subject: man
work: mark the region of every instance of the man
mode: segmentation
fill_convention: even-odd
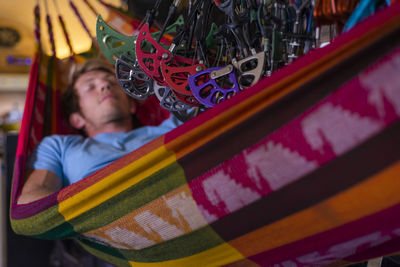
[[[135,100],[126,95],[119,86],[112,68],[108,67],[105,62],[97,60],[89,60],[79,70],[75,72],[63,98],[64,103],[63,108],[67,115],[71,126],[84,132],[87,137],[76,135],[55,135],[44,138],[36,150],[32,154],[27,165],[27,178],[17,204],[28,203],[42,198],[60,190],[63,186],[67,186],[106,166],[110,163],[136,149],[148,142],[178,126],[180,122],[172,116],[157,127],[152,126],[138,127],[134,122],[134,117],[138,104]]]

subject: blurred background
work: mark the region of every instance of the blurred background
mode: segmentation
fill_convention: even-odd
[[[97,14],[101,14],[115,29],[129,33],[129,25],[124,21],[123,16],[134,17],[139,21],[146,15],[146,10],[154,5],[155,1],[149,0],[48,0],[32,0],[14,1],[0,0],[0,167],[0,214],[0,267],[35,266],[41,267],[52,266],[111,266],[86,254],[71,241],[47,241],[32,239],[15,235],[12,231],[9,224],[9,207],[10,187],[17,141],[25,100],[26,91],[29,84],[29,72],[38,44],[35,40],[35,22],[40,24],[40,43],[42,52],[48,55],[52,54],[46,19],[46,14],[51,18],[54,37],[55,48],[57,57],[63,59],[71,57],[71,51],[67,43],[58,17],[61,16],[65,24],[74,54],[80,54],[89,51],[93,46],[95,38]],[[34,10],[37,4],[40,8],[40,22],[35,21]],[[161,4],[167,7],[171,1],[166,0]],[[166,15],[161,14],[161,18]]]
[[[29,74],[34,56],[40,44],[42,54],[52,55],[54,51],[57,58],[66,60],[73,54],[83,54],[93,52],[95,44],[96,24],[96,18],[99,13],[115,30],[128,35],[132,34],[134,29],[131,23],[130,19],[140,22],[146,15],[146,11],[154,6],[156,0],[22,0],[16,1],[0,0],[0,180],[0,267],[6,266],[11,267],[71,267],[75,266],[92,267],[109,267],[110,265],[97,259],[85,252],[71,240],[53,241],[33,239],[14,234],[10,227],[9,220],[9,203],[14,160],[21,121],[24,108],[27,89],[29,85]],[[336,35],[335,27],[325,25],[321,29],[320,44],[327,44],[332,37]],[[165,19],[172,0],[163,0],[159,9],[160,13],[157,18],[156,26],[162,24]],[[51,20],[54,36],[50,37],[48,33],[47,15]],[[63,19],[71,46],[68,45],[59,17]],[[34,11],[36,6],[40,7],[40,20],[35,20]],[[35,24],[40,28],[40,42],[37,41],[37,34]],[[179,8],[187,8],[187,1],[182,1]],[[387,262],[385,266],[400,266],[400,263],[391,265]],[[360,263],[357,267],[366,266],[366,263]],[[54,50],[51,44],[54,39]]]

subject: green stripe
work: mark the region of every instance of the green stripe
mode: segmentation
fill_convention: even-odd
[[[33,236],[40,239],[60,239],[71,238],[76,237],[77,233],[74,230],[72,226],[72,225],[67,222],[64,223],[50,230],[45,233],[39,235]]]
[[[207,226],[198,230],[180,237],[166,241],[160,243],[144,249],[138,250],[132,250],[120,249],[121,257],[130,260],[130,261],[147,263],[174,260],[194,255],[210,249],[226,242],[219,237],[211,227]],[[116,257],[116,254],[110,247],[96,243],[93,243],[89,241],[85,241],[86,244],[94,249],[100,250],[104,253],[108,253]]]
[[[58,211],[58,205],[56,205],[28,218],[16,220],[11,219],[11,223],[14,231],[18,234],[29,236],[33,236],[40,237],[46,239],[50,239],[65,238],[64,233],[69,236],[73,230],[70,225],[66,222],[64,218]],[[52,236],[53,233],[57,233],[57,236]]]
[[[162,196],[184,184],[186,184],[186,181],[183,170],[176,161],[163,169],[115,196],[92,209],[69,221],[73,226],[76,232],[83,233],[102,227],[109,224],[130,213],[148,203]]]
[[[222,244],[225,242],[209,225],[198,230],[174,239],[169,240],[147,248],[138,251],[130,250],[121,250],[121,252],[127,259],[134,259],[138,262],[157,262],[177,259],[194,255],[210,249]]]
[[[131,266],[127,260],[119,253],[117,249],[107,248],[99,244],[91,242],[87,240],[83,240],[77,239],[78,243],[86,250],[93,255],[108,262],[120,267],[131,267]]]

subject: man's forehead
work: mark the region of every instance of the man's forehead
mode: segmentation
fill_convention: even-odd
[[[113,73],[104,71],[102,70],[93,70],[83,74],[78,78],[76,83],[82,83],[89,82],[97,78],[104,78],[115,77],[115,75]]]

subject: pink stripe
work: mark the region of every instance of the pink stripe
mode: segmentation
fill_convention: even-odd
[[[43,137],[43,132],[44,118],[45,114],[44,112],[46,89],[46,85],[45,85],[39,81],[36,89],[35,104],[31,110],[32,114],[32,123],[30,131],[30,139],[28,149],[28,153],[30,153],[37,145],[41,140]]]
[[[395,83],[396,76],[400,71],[400,47],[388,55],[334,92],[328,97],[257,144],[248,148],[239,154],[208,171],[189,183],[193,195],[208,222],[211,223],[246,206],[260,199],[266,195],[300,179],[304,176],[359,145],[399,119],[400,113],[400,96],[399,84]],[[360,79],[378,74],[384,76],[378,87],[365,82],[361,86]],[[370,102],[371,95],[377,95],[381,98],[386,99],[384,113],[379,114],[376,102]],[[387,99],[386,95],[390,95],[392,99]]]
[[[34,106],[35,101],[35,95],[38,78],[39,62],[39,54],[35,52],[33,63],[30,70],[29,83],[22,120],[20,133],[18,139],[18,143],[16,153],[16,158],[14,167],[13,182],[11,196],[11,202],[14,203],[18,194],[18,190],[19,190],[24,180],[23,177],[23,171],[25,168],[25,163],[30,136],[30,131],[32,118],[32,114],[31,112]]]
[[[388,242],[392,240],[399,241],[400,235],[400,204],[395,206],[374,214],[346,224],[336,228],[275,249],[267,251],[251,257],[249,259],[263,266],[269,266],[275,264],[278,266],[304,266],[308,265],[319,266],[342,259],[346,258],[354,254],[358,255],[357,260],[362,260],[372,256],[370,254],[364,255],[361,253],[370,248],[381,245],[381,242]],[[386,247],[382,245],[381,249]]]
[[[364,261],[369,259],[373,259],[378,257],[382,257],[382,255],[388,255],[399,254],[400,248],[400,242],[399,238],[398,238],[385,242],[384,244],[373,247],[365,250],[352,256],[346,258],[343,260],[350,262],[359,262]]]
[[[30,70],[29,82],[23,115],[21,126],[20,134],[19,134],[17,150],[16,155],[26,155],[26,151],[28,144],[29,134],[29,130],[31,126],[32,114],[32,110],[34,106],[35,100],[36,88],[38,80],[39,60],[39,53],[35,53],[33,63]]]

